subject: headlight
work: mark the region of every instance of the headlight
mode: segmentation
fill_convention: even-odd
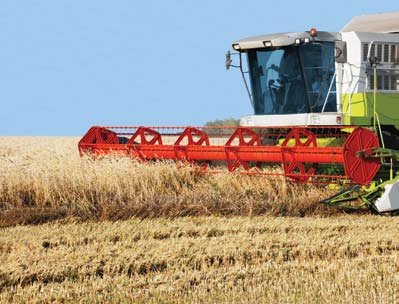
[[[233,44],[232,46],[234,50],[239,51],[240,50],[240,46],[237,42],[236,44]]]
[[[272,45],[271,41],[263,41],[264,46],[267,47],[272,47]]]

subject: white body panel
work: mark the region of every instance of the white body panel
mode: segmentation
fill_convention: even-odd
[[[389,184],[385,186],[385,191],[381,197],[377,199],[375,205],[378,211],[380,212],[384,212],[398,210],[399,208],[399,181],[397,181],[392,184]]]
[[[303,113],[301,114],[296,114],[274,115],[255,115],[245,116],[240,119],[240,126],[268,126],[272,127],[287,126],[306,126],[341,125],[342,119],[342,113]]]
[[[355,16],[349,23],[345,25],[341,32],[359,31],[368,32],[375,32],[384,33],[395,32],[399,32],[399,12],[391,12],[389,13],[384,13],[368,15],[359,16]]]
[[[373,90],[368,89],[367,70],[370,66],[368,62],[363,60],[363,47],[362,43],[375,44],[385,44],[389,45],[394,44],[399,44],[399,34],[368,33],[362,32],[345,32],[341,33],[343,41],[347,42],[347,63],[341,64],[336,63],[337,79],[337,90],[341,94],[350,94],[365,92],[372,92]],[[393,63],[380,62],[377,68],[379,69],[384,69],[397,68]]]
[[[347,63],[343,64],[336,63],[337,79],[337,96],[342,96],[342,94],[351,94],[365,91],[366,63],[362,63],[361,53],[361,42],[356,32],[344,32],[341,39],[347,43]],[[341,104],[341,98],[338,98],[338,103]]]

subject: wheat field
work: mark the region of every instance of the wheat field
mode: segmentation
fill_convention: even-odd
[[[64,137],[0,137],[0,303],[11,303],[231,303],[398,303],[397,289],[399,284],[399,242],[396,236],[399,223],[398,217],[372,215],[368,212],[348,214],[341,210],[319,205],[319,200],[333,193],[325,187],[292,184],[279,177],[253,177],[224,173],[217,175],[200,175],[193,173],[190,167],[161,162],[144,164],[125,158],[108,157],[95,161],[88,157],[80,158],[77,149],[78,138]]]
[[[201,175],[194,173],[191,167],[169,162],[141,163],[128,158],[110,156],[99,160],[94,160],[89,157],[79,158],[77,147],[78,138],[14,137],[0,137],[0,226],[6,226],[18,223],[34,223],[69,217],[88,219],[125,219],[135,215],[143,218],[165,216],[172,217],[194,215],[258,215],[262,214],[299,216],[303,215],[328,214],[340,211],[322,206],[317,202],[332,193],[327,187],[319,188],[309,185],[299,185],[287,182],[281,177],[263,177],[236,175],[225,173],[213,175]],[[276,168],[269,170],[280,170]]]

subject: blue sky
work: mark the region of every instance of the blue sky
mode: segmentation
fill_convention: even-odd
[[[224,65],[224,55],[234,41],[248,36],[285,31],[303,31],[315,27],[320,30],[338,31],[355,15],[394,11],[399,10],[398,1],[348,1],[261,1],[211,0],[193,1],[171,0],[166,1],[104,0],[0,0],[0,135],[83,135],[91,125],[201,125],[210,120],[241,116],[253,113],[239,73],[235,70],[226,71]]]

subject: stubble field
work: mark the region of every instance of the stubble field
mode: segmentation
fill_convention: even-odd
[[[262,178],[227,174],[198,176],[188,168],[165,163],[143,164],[122,158],[106,158],[99,161],[78,157],[77,138],[0,137],[0,286],[0,302],[77,302],[90,303],[119,302],[244,303],[253,302],[288,303],[394,303],[398,301],[397,290],[399,283],[399,241],[397,237],[398,218],[372,215],[366,212],[349,215],[339,210],[325,207],[316,202],[331,193],[328,189],[288,183],[279,177]]]

